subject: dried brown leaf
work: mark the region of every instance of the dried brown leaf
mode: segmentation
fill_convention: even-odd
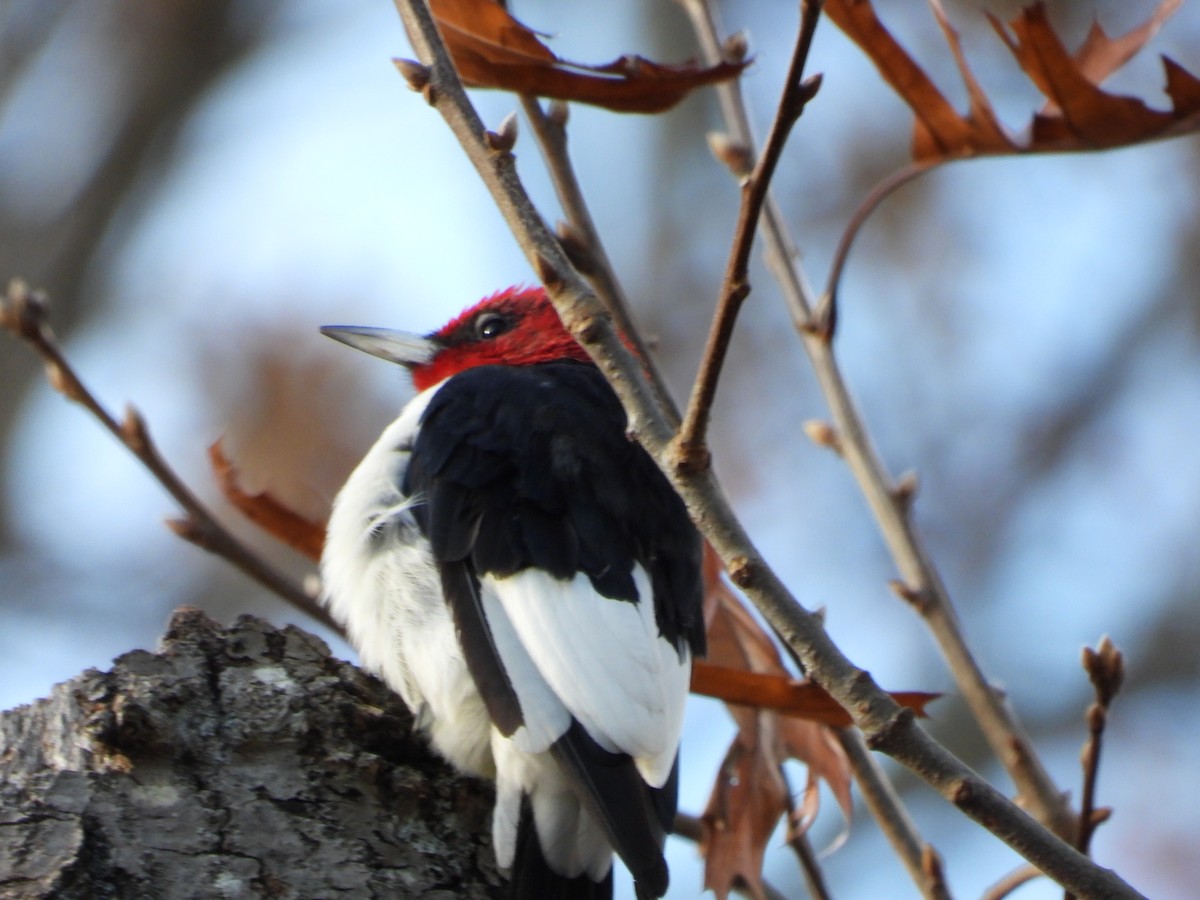
[[[851,716],[820,686],[808,680],[797,680],[786,675],[751,671],[713,664],[707,661],[697,661],[693,667],[691,689],[693,693],[718,699],[724,702],[771,710],[831,727],[846,727],[852,724]],[[889,695],[901,706],[912,709],[919,717],[925,717],[925,706],[940,695],[938,693],[914,692],[895,692]]]
[[[536,33],[512,17],[496,0],[431,0],[430,6],[459,74],[467,85],[501,89],[555,99],[582,102],[620,112],[655,113],[671,108],[695,88],[736,77],[748,62],[723,62],[709,68],[692,63],[665,66],[637,56],[623,56],[606,65],[590,66],[562,60],[539,40]]]
[[[993,17],[989,19],[1026,74],[1050,102],[1047,110],[1034,116],[1030,146],[1042,149],[1093,149],[1122,146],[1160,134],[1173,120],[1171,113],[1153,110],[1137,98],[1107,93],[1089,80],[1050,26],[1044,6],[1036,5],[1026,9],[1009,24],[1012,35]]]
[[[739,729],[718,775],[702,820],[703,834],[701,844],[705,857],[705,886],[724,899],[736,884],[745,884],[754,896],[763,896],[761,869],[767,843],[781,817],[791,815],[794,805],[780,767],[789,757],[808,765],[808,784],[799,816],[790,822],[790,827],[808,827],[819,809],[819,780],[827,780],[849,821],[850,771],[842,750],[824,725],[737,703],[727,706]],[[773,641],[724,581],[716,554],[705,546],[705,611],[709,644],[707,674],[721,679],[723,669],[770,677],[770,684],[791,690],[800,683],[791,680]],[[737,677],[725,676],[726,685]],[[700,667],[702,680],[707,669]]]
[[[780,802],[790,803],[786,783],[778,766],[764,765],[766,757],[779,753],[777,747],[763,748],[761,731],[742,729],[736,736],[722,764],[701,821],[702,830],[701,849],[705,859],[705,887],[723,900],[736,885],[745,885],[756,899],[766,896],[761,874],[766,847],[776,826],[788,807]]]
[[[805,761],[808,769],[807,783],[803,801],[796,809],[790,825],[794,833],[803,833],[811,826],[819,810],[819,788],[821,780],[828,784],[838,803],[848,827],[852,814],[851,781],[848,775],[848,764],[840,744],[827,727],[803,727],[806,723],[793,719],[781,718],[779,726],[783,749],[789,757]]]
[[[1165,21],[1178,10],[1182,0],[1163,0],[1148,20],[1120,37],[1112,38],[1105,33],[1098,22],[1094,22],[1085,40],[1075,55],[1075,60],[1082,74],[1094,84],[1101,84],[1105,79],[1128,63],[1157,33]]]
[[[1032,116],[1026,135],[1017,140],[998,121],[992,105],[969,68],[958,37],[938,0],[929,0],[934,16],[945,37],[968,92],[970,109],[965,116],[958,113],[923,71],[886,29],[869,0],[827,0],[825,9],[830,18],[868,54],[884,78],[912,110],[916,120],[912,152],[914,160],[931,162],[982,155],[1074,151],[1114,148],[1200,129],[1200,81],[1173,61],[1163,58],[1171,110],[1153,110],[1140,99],[1106,92],[1098,85],[1142,49],[1179,5],[1180,0],[1163,0],[1143,24],[1114,39],[1095,24],[1080,48],[1072,55],[1053,29],[1042,2],[1026,7],[1007,27],[991,14],[987,17],[1024,72],[1047,99],[1046,107]]]
[[[952,52],[961,77],[967,89],[969,100],[969,112],[965,120],[970,128],[975,152],[989,152],[989,148],[1016,150],[1015,143],[998,119],[984,90],[975,77],[967,62],[958,33],[951,25],[939,0],[929,0],[930,7]],[[922,158],[924,154],[917,149],[922,142],[922,129],[919,120],[914,138],[914,158]]]
[[[249,519],[265,531],[311,560],[316,561],[320,557],[325,537],[325,528],[323,523],[314,522],[289,509],[266,492],[251,494],[244,491],[239,485],[237,472],[232,462],[226,457],[219,439],[209,447],[210,463],[219,486],[225,498]]]
[[[1172,101],[1173,107],[1180,114],[1190,116],[1200,113],[1200,80],[1165,55],[1162,59],[1166,73],[1166,92]]]

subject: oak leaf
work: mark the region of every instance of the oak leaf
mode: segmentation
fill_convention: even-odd
[[[538,96],[585,103],[620,112],[657,113],[673,107],[695,88],[736,77],[748,63],[726,61],[707,68],[691,62],[667,66],[630,54],[603,65],[585,65],[561,59],[540,41],[536,33],[511,16],[496,0],[430,0],[431,11],[462,80],[469,86],[501,89]]]
[[[786,674],[772,674],[716,665],[706,660],[697,660],[693,665],[691,692],[731,703],[766,709],[834,728],[847,727],[853,724],[851,717],[840,704],[819,685],[809,680],[793,678]],[[907,691],[889,693],[900,706],[912,709],[919,717],[926,717],[925,707],[941,695],[937,693]]]
[[[247,518],[266,532],[314,562],[319,559],[325,540],[325,525],[302,516],[280,502],[268,492],[250,493],[243,490],[239,483],[236,468],[224,453],[221,440],[217,439],[208,449],[210,462],[218,485],[225,498]]]
[[[884,26],[869,0],[827,0],[824,8],[830,19],[870,57],[883,77],[911,109],[915,117],[912,153],[914,160],[931,163],[973,156],[1108,149],[1200,130],[1200,80],[1173,61],[1163,56],[1170,110],[1155,110],[1137,98],[1105,92],[1099,85],[1142,49],[1182,0],[1162,0],[1146,22],[1117,38],[1109,37],[1096,23],[1079,49],[1072,55],[1051,26],[1042,2],[1027,7],[1006,26],[989,13],[987,18],[1026,76],[1048,100],[1044,108],[1034,114],[1024,133],[1012,133],[999,121],[989,99],[968,66],[959,38],[938,0],[928,2],[948,44],[968,93],[969,109],[961,115]]]

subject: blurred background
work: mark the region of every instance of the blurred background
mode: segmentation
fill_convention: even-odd
[[[447,128],[395,73],[389,58],[412,53],[387,0],[11,0],[0,7],[0,278],[20,276],[51,293],[53,323],[83,378],[112,411],[136,404],[171,464],[263,553],[301,579],[312,567],[243,526],[215,495],[204,450],[222,434],[250,489],[264,488],[318,519],[351,466],[410,394],[402,373],[319,337],[320,324],[373,324],[428,331],[487,292],[534,278]],[[1078,653],[1106,633],[1125,651],[1129,674],[1105,742],[1098,801],[1116,811],[1094,840],[1095,856],[1154,898],[1191,897],[1200,878],[1200,452],[1200,141],[1190,137],[1113,153],[959,163],[903,188],[866,226],[843,284],[839,354],[890,470],[920,472],[917,517],[986,671],[1007,689],[1059,783],[1078,797],[1082,712],[1091,698]],[[174,538],[161,523],[178,512],[158,484],[87,415],[51,391],[28,348],[0,340],[0,709],[46,695],[53,684],[135,647],[153,647],[171,609],[189,603],[228,623],[242,612],[313,626],[225,564]],[[846,468],[802,437],[800,422],[827,414],[773,283],[759,262],[717,403],[713,434],[718,472],[759,546],[806,605],[826,607],[830,632],[849,656],[888,687],[947,691],[929,727],[956,752],[1004,786],[918,619],[885,587],[894,570]],[[669,114],[651,118],[572,108],[571,149],[609,251],[679,398],[690,384],[719,286],[738,201],[736,185],[706,150],[705,132],[721,127],[713,94],[703,91]],[[826,81],[794,133],[775,184],[812,280],[823,283],[838,234],[867,189],[907,159],[910,116],[857,50],[826,21],[819,29],[811,65]],[[696,55],[684,15],[669,1],[566,4],[526,0],[515,9],[565,57],[595,64],[629,51],[672,62]],[[901,771],[897,779],[959,896],[976,896],[1020,860]],[[747,29],[755,61],[743,80],[760,133],[768,127],[798,21],[797,4],[729,2],[720,10],[729,29]],[[860,810],[846,845],[824,861],[838,898],[916,896],[870,819]],[[1005,121],[1019,128],[1040,101],[973,3],[945,3]],[[1200,71],[1200,8],[1188,4],[1111,86],[1165,106],[1158,52]],[[699,813],[733,730],[719,704],[696,700],[685,739],[683,809]],[[924,4],[886,4],[885,19],[960,109],[965,101],[949,54]],[[1094,14],[1114,34],[1150,15],[1151,2],[1048,3],[1058,30],[1077,46]],[[549,220],[560,214],[529,134],[516,146],[521,173]],[[700,867],[693,846],[672,841],[673,897],[700,894]],[[767,877],[788,896],[803,893],[798,869],[780,837],[768,856]],[[475,93],[483,118],[494,127],[518,102],[509,95]],[[812,833],[827,846],[843,826],[830,801]],[[1017,897],[1061,897],[1048,883],[1033,883]],[[1010,19],[1020,4],[990,0],[988,9]]]

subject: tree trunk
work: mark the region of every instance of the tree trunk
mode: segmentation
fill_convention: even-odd
[[[490,845],[491,787],[456,775],[413,734],[409,711],[382,683],[330,655],[322,641],[292,626],[280,630],[247,615],[226,630],[195,609],[177,611],[158,652],[132,651],[117,659],[111,672],[88,671],[54,689],[50,698],[0,715],[0,898],[382,897],[485,898],[502,892]]]

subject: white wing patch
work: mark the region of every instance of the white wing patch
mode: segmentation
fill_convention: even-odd
[[[564,703],[554,692],[538,668],[515,629],[495,591],[492,579],[484,579],[482,591],[483,604],[488,626],[507,675],[518,697],[524,723],[510,738],[517,748],[526,753],[544,753],[569,728],[571,715]]]
[[[636,603],[608,598],[597,593],[586,575],[580,574],[566,582],[539,570],[529,569],[505,578],[485,577],[485,589],[494,592],[524,650],[557,699],[604,749],[632,756],[641,775],[651,786],[660,787],[670,774],[679,742],[691,671],[690,653],[680,656],[674,645],[660,636],[654,612],[650,579],[639,565],[633,570],[640,600]],[[537,730],[530,722],[532,710],[525,710],[527,727]],[[495,634],[498,624],[488,615]],[[516,672],[508,670],[516,684]],[[543,733],[555,731],[551,725]]]

